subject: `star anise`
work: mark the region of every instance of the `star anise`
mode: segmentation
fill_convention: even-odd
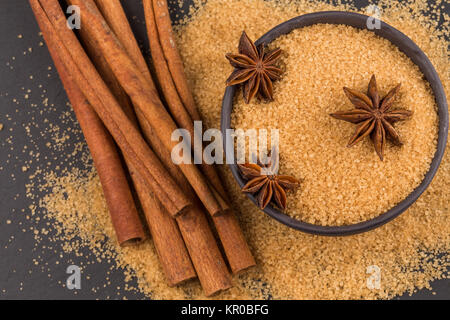
[[[369,82],[367,95],[363,93],[344,87],[344,92],[352,103],[357,108],[349,111],[342,111],[330,114],[334,118],[357,124],[356,131],[348,143],[348,147],[353,146],[367,136],[370,135],[376,152],[382,161],[386,142],[386,138],[390,138],[393,143],[397,145],[402,145],[399,135],[392,124],[398,121],[402,121],[411,117],[414,112],[407,110],[395,109],[391,110],[394,99],[400,88],[400,83],[395,88],[391,89],[385,97],[381,100],[378,91],[375,76],[374,74]]]
[[[234,54],[228,53],[226,56],[232,66],[236,68],[227,80],[226,85],[230,86],[238,84],[243,84],[243,96],[247,104],[255,95],[269,100],[273,100],[273,88],[272,81],[278,80],[282,74],[282,70],[278,68],[274,65],[281,55],[281,49],[277,48],[266,53],[264,52],[265,44],[261,43],[257,48],[244,31],[241,36],[238,49],[240,54]]]
[[[285,210],[287,198],[286,195],[286,191],[298,187],[300,182],[296,179],[290,176],[277,174],[278,163],[276,162],[277,156],[272,152],[271,158],[268,163],[269,164],[264,165],[259,162],[256,164],[249,163],[243,164],[238,164],[243,178],[248,181],[241,190],[242,192],[254,194],[257,200],[258,206],[263,210],[272,200],[280,209]]]

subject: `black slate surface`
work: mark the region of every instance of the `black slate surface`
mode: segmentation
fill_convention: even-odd
[[[73,151],[73,144],[84,140],[80,134],[71,134],[61,151],[49,150],[46,144],[52,140],[50,135],[39,136],[39,133],[51,123],[57,124],[63,132],[68,128],[78,128],[73,115],[66,105],[67,98],[55,70],[48,70],[48,66],[53,66],[45,45],[39,46],[42,39],[38,34],[39,30],[26,0],[2,0],[0,4],[0,123],[4,126],[0,133],[0,216],[0,299],[121,299],[125,297],[129,299],[140,299],[145,298],[143,294],[124,290],[124,274],[105,262],[88,264],[90,254],[90,250],[84,250],[84,256],[65,254],[60,258],[61,244],[42,241],[37,246],[30,227],[51,229],[43,221],[37,226],[33,219],[26,219],[32,201],[25,196],[25,186],[29,181],[29,175],[35,171],[39,165],[43,170],[47,166],[46,155],[50,162],[49,167],[54,169],[55,164],[63,164],[67,153]],[[142,40],[143,48],[147,51],[145,29],[139,0],[122,1],[132,24],[138,39]],[[439,280],[432,283],[435,294],[427,290],[422,290],[410,297],[406,295],[400,299],[450,299],[450,280]],[[78,290],[69,290],[63,286],[67,278],[66,267],[72,264],[83,266],[82,288]],[[58,108],[41,114],[39,109],[42,104],[42,94]],[[28,163],[33,157],[28,156],[30,151],[41,152],[40,161]],[[81,159],[67,159],[67,166],[84,166]],[[67,111],[72,115],[66,119],[61,119],[61,114]],[[368,1],[356,1],[361,6],[366,6]],[[179,11],[178,5],[173,5],[174,10]],[[27,166],[27,171],[23,171],[22,166]],[[90,289],[98,287],[95,292]]]

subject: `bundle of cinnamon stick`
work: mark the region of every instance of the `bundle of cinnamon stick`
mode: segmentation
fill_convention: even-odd
[[[68,0],[66,4],[79,6],[82,22],[78,37],[67,25],[66,18],[58,0],[29,0],[50,52],[84,134],[96,166],[119,243],[124,246],[138,243],[145,238],[145,224],[148,227],[169,285],[174,286],[197,276],[207,297],[232,286],[230,272],[234,274],[256,265],[236,218],[229,205],[229,200],[215,168],[211,165],[173,164],[170,151],[177,143],[171,140],[171,133],[178,128],[186,129],[194,138],[194,122],[201,119],[185,76],[183,64],[175,44],[168,7],[166,0],[142,0],[144,9],[154,69],[165,99],[160,98],[154,81],[119,0]],[[140,218],[137,207],[142,207],[146,224]],[[137,205],[132,196],[133,187],[140,201]],[[132,186],[128,185],[127,174],[131,176]],[[190,146],[194,154],[198,151]],[[218,242],[213,232],[218,234]],[[126,166],[122,165],[122,156]]]

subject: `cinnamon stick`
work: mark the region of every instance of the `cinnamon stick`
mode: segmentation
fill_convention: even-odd
[[[194,136],[194,129],[193,120],[201,121],[200,116],[194,103],[189,106],[194,112],[189,113],[185,107],[188,104],[182,102],[180,92],[176,86],[175,80],[176,78],[179,84],[184,83],[183,88],[184,94],[189,96],[194,101],[187,86],[187,82],[182,81],[185,77],[183,64],[178,62],[180,58],[173,39],[171,24],[167,29],[166,24],[171,21],[167,10],[167,14],[159,13],[160,17],[158,19],[163,26],[158,29],[154,10],[152,0],[143,0],[144,10],[146,20],[148,35],[150,42],[150,47],[153,61],[155,66],[155,70],[163,92],[171,112],[179,126],[189,131],[190,135],[196,139],[198,144],[202,144],[201,132]],[[222,187],[221,180],[212,166],[202,162],[200,166],[202,171],[209,180],[214,189],[218,189],[220,196],[226,200],[226,194]],[[164,39],[166,43],[172,43],[170,52],[166,57],[161,44]],[[163,3],[159,3],[158,7],[160,11],[164,8]],[[168,68],[170,63],[172,63],[172,69]]]
[[[209,296],[230,287],[231,283],[229,274],[206,218],[200,206],[196,205],[182,216],[176,219],[190,254],[202,286],[206,295]],[[153,84],[150,73],[127,20],[121,4],[118,0],[96,0],[105,19],[124,46],[127,51],[144,75],[149,78],[148,80]],[[180,170],[171,161],[170,155],[155,134],[145,118],[137,107],[136,113],[144,135],[154,151],[166,166],[171,175],[186,193],[190,197],[195,198],[196,196],[189,184]]]
[[[36,3],[34,0],[31,4],[41,30],[44,30],[43,35],[55,65],[79,123],[92,156],[102,187],[104,195],[116,235],[118,241],[120,245],[127,245],[139,242],[146,238],[128,183],[121,161],[114,142],[95,112],[86,100],[82,93],[75,83],[71,80],[67,70],[55,50],[56,43],[52,34],[47,31]]]
[[[119,0],[94,0],[98,8],[109,25],[116,35],[131,58],[139,69],[139,70],[147,79],[151,79],[151,75],[146,62],[142,54],[136,39],[128,22],[127,17]]]
[[[160,43],[164,52],[170,73],[179,95],[185,107],[191,116],[192,119],[199,119],[201,118],[188,85],[187,78],[184,71],[184,66],[181,57],[177,48],[174,36],[169,12],[167,2],[166,0],[151,0],[158,30]],[[150,1],[143,1],[149,9],[150,7]]]
[[[176,45],[173,33],[170,17],[166,0],[143,0],[144,9],[151,52],[155,67],[156,73],[167,102],[172,105],[174,109],[185,108],[185,112],[188,112],[192,118],[191,122],[185,121],[180,117],[179,124],[182,127],[188,127],[192,124],[192,120],[201,121],[201,118],[196,106],[187,82],[183,64]],[[233,273],[237,273],[255,265],[254,259],[249,249],[244,236],[232,211],[219,217],[214,217],[213,220],[225,251]],[[229,200],[214,166],[204,164],[201,167],[206,177],[210,180],[214,187],[227,202]]]
[[[195,271],[188,251],[180,231],[176,222],[166,211],[166,210],[142,181],[140,175],[131,167],[129,169],[131,176],[150,231],[153,242],[166,279],[169,286],[175,286],[194,278],[197,276]],[[187,208],[187,213],[180,216],[188,215],[192,208]]]
[[[169,285],[174,285],[195,277],[195,272],[192,267],[189,257],[176,224],[162,209],[158,211],[150,202],[155,199],[146,196],[148,192],[144,184],[137,180],[136,174],[132,169],[130,173],[133,179],[147,219],[156,249]],[[106,152],[111,148],[115,148],[113,141],[93,109],[86,100],[80,90],[70,78],[66,68],[57,54],[55,48],[58,44],[52,31],[43,19],[44,13],[36,0],[30,0],[31,5],[57,69],[81,126],[89,146],[100,178],[105,170],[99,170],[99,167],[107,167],[114,176],[121,172],[114,163],[107,161],[96,161],[96,154]],[[125,184],[119,179],[113,177],[106,183],[119,193],[115,195],[118,201],[115,205],[119,208],[123,202],[121,193],[124,189]],[[136,218],[129,216],[130,221],[124,222],[131,225]],[[114,208],[108,205],[111,215]],[[89,142],[97,138],[93,144]],[[104,198],[108,199],[106,193]],[[106,137],[110,139],[100,139]]]
[[[159,160],[149,148],[139,132],[125,114],[87,56],[74,34],[66,26],[66,20],[57,0],[40,0],[39,3],[44,11],[45,15],[58,40],[57,52],[67,69],[71,71],[70,75],[81,90],[103,122],[123,153],[132,161],[134,169],[138,170],[144,181],[165,207],[170,214],[177,215],[191,205],[190,201],[171,178],[167,174],[165,169]]]
[[[99,73],[101,77],[116,99],[119,104],[122,108],[130,120],[134,122],[135,118],[134,112],[132,112],[131,102],[127,94],[125,93],[115,77],[114,76],[107,62],[101,54],[96,50],[95,43],[87,36],[86,32],[83,32],[83,29],[80,29],[79,35],[84,49]]]
[[[131,161],[125,157],[126,162],[142,208],[146,218],[149,228],[161,265],[169,286],[177,285],[196,277],[196,273],[193,266],[188,252],[177,224],[175,220],[171,218],[164,208],[142,181],[139,173],[134,170]],[[125,113],[132,122],[138,128],[137,120],[132,107],[130,99],[123,90],[103,56],[96,50],[95,45],[81,28],[80,35],[86,50],[100,74],[114,95],[120,103]]]
[[[143,0],[144,10],[146,17],[148,34],[150,39],[150,46],[153,59],[156,59],[155,64],[156,72],[165,96],[169,104],[176,110],[176,114],[183,113],[186,117],[175,118],[179,125],[189,131],[193,137],[193,121],[200,121],[202,120],[188,85],[184,69],[183,63],[179,54],[174,37],[168,7],[166,0]],[[214,168],[206,163],[201,163],[201,169],[205,175],[226,201],[226,193],[222,185],[221,180]],[[198,141],[202,141],[201,137]]]
[[[124,49],[122,45],[106,23],[103,17],[96,6],[93,0],[71,0],[70,3],[79,6],[85,20],[90,22],[82,25],[96,42],[99,49],[105,57],[119,82],[130,97],[133,102],[141,111],[154,130],[156,134],[168,150],[172,150],[178,143],[171,140],[171,133],[175,131],[177,127],[175,123],[165,109],[158,96],[148,81],[142,74]],[[191,163],[187,164],[180,164],[179,166],[200,199],[208,211],[213,216],[220,214],[227,208],[222,208],[221,205],[225,201],[217,201],[216,196],[211,190],[205,178],[194,164]]]
[[[188,130],[193,139],[199,139],[200,144],[202,140],[201,137],[194,137],[194,130],[193,121],[189,113],[187,113],[179,96],[166,62],[164,55],[160,46],[156,41],[151,41],[150,44],[152,59],[158,79],[161,84],[169,84],[167,85],[162,85],[161,88],[167,103],[167,106],[176,123],[181,127]],[[154,22],[154,18],[147,16],[152,14],[147,5],[152,1],[143,1],[144,7],[144,12],[146,17],[146,21]],[[147,23],[147,29],[149,34],[152,38],[157,37],[156,25]],[[142,57],[142,53],[138,53],[130,56],[136,61],[141,61],[138,56]],[[139,69],[148,69],[146,65],[144,66],[140,65]],[[95,0],[98,2],[106,2],[109,0]],[[133,52],[133,49],[127,50],[129,52]],[[123,36],[120,38],[127,38]],[[117,31],[116,34],[120,34]],[[127,49],[127,45],[124,45]]]
[[[121,161],[114,142],[104,127],[97,115],[78,88],[67,76],[67,71],[55,53],[52,52],[53,59],[68,97],[70,101],[87,143],[102,186],[104,196],[118,241],[121,246],[129,245],[140,242],[146,238],[129,186]]]
[[[211,230],[204,212],[200,205],[194,202],[194,206],[188,209],[185,214],[176,218],[193,263],[206,296],[209,296],[231,287],[231,279],[225,263],[218,247],[214,236]],[[195,194],[180,169],[172,163],[170,154],[154,133],[152,127],[146,122],[142,122],[141,127],[150,144],[155,152],[166,165],[169,172],[186,193],[194,198]],[[223,218],[226,216],[222,215],[212,219]],[[230,235],[235,231],[231,228]]]

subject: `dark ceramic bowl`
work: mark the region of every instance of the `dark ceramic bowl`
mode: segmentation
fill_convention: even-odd
[[[365,232],[385,224],[399,215],[415,202],[428,186],[432,180],[440,164],[446,147],[448,128],[448,108],[445,93],[437,72],[427,57],[415,43],[405,35],[388,24],[381,22],[381,28],[373,30],[376,34],[389,40],[410,58],[420,69],[431,86],[434,93],[438,108],[439,120],[439,132],[437,150],[432,161],[430,168],[421,184],[406,198],[390,210],[373,219],[356,224],[341,226],[321,226],[307,223],[290,217],[270,205],[265,208],[264,212],[276,220],[290,227],[307,233],[330,236],[337,236],[350,235]],[[269,43],[281,35],[287,34],[295,29],[320,23],[335,24],[343,24],[362,29],[367,29],[366,22],[369,17],[361,14],[336,11],[325,11],[298,16],[275,27],[257,40],[255,44]],[[231,116],[233,105],[233,98],[237,89],[235,85],[226,89],[223,101],[221,119],[221,128],[223,136],[226,137],[226,129],[230,129]],[[237,182],[242,187],[245,183],[240,174],[235,163],[229,165]],[[224,150],[233,150],[232,141],[224,141]],[[256,204],[256,199],[251,194],[246,195]]]

